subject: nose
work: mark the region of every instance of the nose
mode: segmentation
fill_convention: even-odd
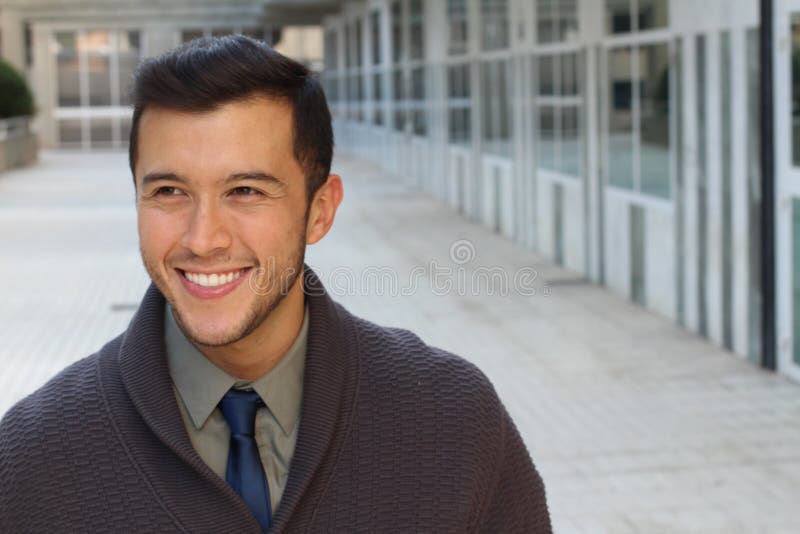
[[[203,257],[212,255],[230,247],[232,239],[231,234],[226,223],[224,212],[210,200],[205,200],[198,203],[193,210],[188,227],[182,238],[182,245],[192,251],[195,255]]]

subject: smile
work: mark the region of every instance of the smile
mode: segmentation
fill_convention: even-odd
[[[238,279],[247,269],[241,269],[237,271],[214,273],[210,274],[204,273],[194,273],[187,271],[181,271],[183,276],[190,281],[203,287],[216,287],[224,285]]]

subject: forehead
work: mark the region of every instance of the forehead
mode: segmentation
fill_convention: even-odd
[[[225,172],[232,166],[240,167],[244,165],[259,167],[267,163],[271,166],[297,166],[293,149],[293,116],[291,104],[287,100],[258,96],[249,99],[225,103],[210,111],[184,111],[155,106],[146,108],[141,116],[139,126],[136,168],[138,176],[161,169],[164,165],[189,169],[200,168]]]

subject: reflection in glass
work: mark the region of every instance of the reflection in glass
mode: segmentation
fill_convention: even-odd
[[[511,155],[511,100],[509,91],[511,86],[509,65],[507,60],[494,60],[481,63],[481,78],[482,82],[481,103],[483,130],[483,148],[488,153],[507,156]]]
[[[578,61],[578,54],[565,54],[560,57],[560,64],[561,82],[560,93],[564,96],[579,94]]]
[[[666,198],[670,197],[670,143],[669,110],[670,106],[669,55],[668,45],[664,44],[644,46],[639,49],[641,85],[641,134],[640,165],[641,187],[642,192]]]
[[[427,123],[425,109],[425,67],[418,67],[411,70],[411,97],[413,109],[412,122],[412,130],[415,135],[425,135],[427,132]]]
[[[60,32],[56,34],[57,62],[58,106],[80,106],[81,104],[79,75],[80,71],[79,59],[76,46],[76,36],[75,32]]]
[[[577,36],[578,22],[577,0],[538,0],[536,13],[537,19],[537,42],[542,43],[573,41]]]
[[[481,0],[482,43],[482,49],[486,51],[509,48],[509,9],[508,0]]]
[[[608,64],[610,91],[610,101],[608,122],[609,128],[608,153],[608,169],[609,183],[615,186],[633,189],[633,85],[631,69],[632,48],[622,48],[609,51]]]
[[[539,69],[538,70],[539,75],[538,79],[539,95],[546,95],[550,96],[557,95],[555,67],[556,56],[541,56],[538,60]]]
[[[78,48],[86,50],[87,56],[87,65],[89,84],[89,106],[109,106],[111,102],[111,92],[110,59],[112,54],[111,37],[109,31],[90,31],[78,38]]]
[[[405,98],[405,90],[403,71],[399,68],[395,68],[392,73],[393,103],[393,128],[398,131],[405,131],[405,110],[403,106]]]
[[[468,48],[468,29],[467,6],[466,0],[448,0],[447,5],[448,29],[449,29],[448,40],[448,53],[451,55],[463,54],[467,52]]]

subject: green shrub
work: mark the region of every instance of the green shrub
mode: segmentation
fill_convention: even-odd
[[[32,115],[34,111],[33,98],[25,79],[18,71],[5,61],[0,60],[0,119],[24,115]]]

